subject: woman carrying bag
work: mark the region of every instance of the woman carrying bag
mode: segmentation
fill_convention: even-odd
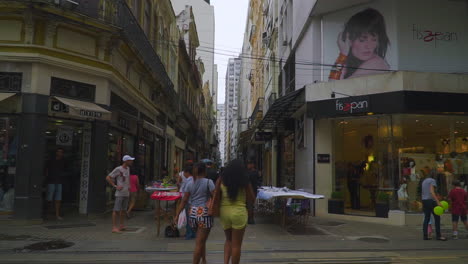
[[[248,216],[247,205],[255,203],[254,193],[248,177],[247,172],[241,160],[233,160],[225,169],[216,184],[216,188],[214,194],[214,198],[209,206],[209,214],[214,216],[219,214],[226,238],[224,249],[224,263],[229,264],[231,259],[231,264],[236,264],[240,263],[241,249],[246,226],[247,226]]]
[[[201,260],[203,264],[206,263],[206,242],[213,224],[213,217],[208,214],[208,206],[212,197],[213,197],[215,186],[212,180],[206,179],[206,165],[203,163],[198,163],[194,169],[194,181],[185,187],[185,192],[184,197],[177,209],[175,223],[178,223],[178,217],[188,202],[190,210],[188,222],[196,234],[196,245],[193,257],[193,264],[199,264]]]

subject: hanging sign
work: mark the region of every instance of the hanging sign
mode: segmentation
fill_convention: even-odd
[[[56,139],[56,145],[61,146],[72,146],[73,138],[73,129],[70,127],[60,127],[57,132]]]

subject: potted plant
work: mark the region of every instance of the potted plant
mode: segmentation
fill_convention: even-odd
[[[388,213],[390,208],[389,203],[390,197],[388,193],[384,192],[380,192],[377,197],[375,207],[376,217],[388,218]]]
[[[336,192],[332,192],[331,197],[332,198],[328,200],[328,213],[333,214],[344,214],[344,196],[343,192],[339,191],[334,191]]]

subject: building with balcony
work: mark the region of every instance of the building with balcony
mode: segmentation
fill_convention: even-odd
[[[468,130],[466,116],[467,109],[462,102],[466,99],[468,69],[465,62],[468,57],[465,47],[468,43],[465,36],[468,16],[466,1],[431,0],[429,5],[423,0],[402,1],[398,0],[302,1],[280,0],[277,4],[278,15],[276,52],[279,63],[277,92],[265,96],[263,118],[256,129],[273,132],[271,143],[266,140],[264,145],[277,151],[276,185],[305,190],[330,197],[334,191],[344,196],[344,209],[337,214],[326,200],[314,202],[313,210],[316,214],[334,218],[393,224],[409,224],[420,222],[421,202],[417,189],[419,182],[432,170],[438,171],[439,193],[449,193],[449,182],[456,180],[467,183],[463,168]],[[352,32],[349,46],[338,45],[336,40],[344,42],[342,31]],[[390,197],[384,209],[376,201],[385,194]],[[437,18],[425,14],[437,12]],[[253,98],[249,98],[251,105],[257,104]],[[249,138],[256,138],[252,130]],[[248,133],[242,132],[240,140]]]
[[[197,26],[199,38],[201,43],[197,50],[197,52],[203,62],[205,67],[205,71],[203,75],[203,83],[209,83],[210,95],[214,101],[214,106],[217,106],[217,70],[214,63],[214,57],[215,51],[214,47],[215,43],[215,17],[214,6],[210,5],[209,1],[199,0],[171,0],[174,9],[176,13],[179,13],[187,7],[185,6],[191,6],[194,14],[194,18]]]
[[[113,189],[105,182],[105,175],[121,163],[122,156],[127,154],[137,157],[133,168],[142,185],[160,177],[164,167],[172,173],[176,163],[181,164],[186,151],[187,135],[199,134],[199,124],[180,125],[181,112],[197,118],[188,118],[197,122],[200,115],[198,109],[181,104],[179,84],[179,41],[184,32],[179,31],[175,14],[169,0],[153,1],[85,1],[77,0],[73,3],[62,1],[35,0],[26,2],[11,0],[0,3],[0,127],[0,147],[2,151],[0,166],[1,183],[9,202],[0,204],[0,211],[18,219],[41,219],[46,199],[42,183],[49,181],[45,174],[47,161],[53,158],[57,149],[64,149],[68,175],[61,180],[63,187],[63,210],[64,214],[96,214],[105,212],[113,204]],[[201,92],[201,74],[192,78]],[[191,66],[188,72],[196,72],[197,67]],[[178,154],[176,146],[183,146]],[[146,204],[143,198],[139,206]]]

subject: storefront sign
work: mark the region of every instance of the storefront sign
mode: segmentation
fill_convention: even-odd
[[[80,111],[79,109],[79,115],[83,117],[98,118],[98,119],[102,118],[102,113],[93,111],[85,110],[81,109]]]
[[[272,132],[255,132],[254,138],[256,142],[260,142],[271,141],[273,137],[272,134]]]
[[[72,146],[73,138],[73,129],[69,127],[60,127],[57,132],[56,139],[56,145],[61,146]]]
[[[69,111],[68,106],[58,101],[52,101],[51,104],[51,109],[49,109],[53,112],[68,113]]]
[[[324,163],[329,164],[331,160],[330,154],[317,154],[317,163]]]
[[[363,113],[368,112],[370,108],[370,104],[369,99],[367,96],[361,96],[359,97],[353,97],[336,99],[335,101],[336,109],[335,107],[336,112],[343,113],[347,113],[351,114],[358,113]]]
[[[50,112],[54,113],[65,114],[72,116],[75,116],[83,118],[89,118],[105,120],[110,120],[110,112],[104,109],[93,103],[85,102],[64,98],[55,97],[59,100],[52,100],[50,104]]]
[[[87,214],[88,195],[89,189],[89,173],[90,169],[91,135],[91,130],[83,130],[83,145],[81,170],[80,189],[80,193],[79,210],[80,214]]]

